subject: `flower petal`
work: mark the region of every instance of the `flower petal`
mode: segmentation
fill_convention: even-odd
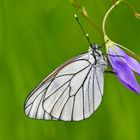
[[[115,46],[115,48],[118,54],[124,57],[125,60],[127,65],[133,70],[140,75],[140,64],[133,58],[127,55],[124,51],[119,48],[120,47]]]
[[[128,88],[133,91],[137,93],[140,93],[140,88],[139,84],[138,84],[136,79],[132,70],[127,64],[127,62],[126,64],[124,60],[123,62],[123,58],[111,56],[112,55],[113,55],[117,54],[110,48],[109,49],[109,54],[111,54],[109,57],[109,59],[111,63],[111,65],[114,71],[121,82]]]
[[[111,64],[115,70],[116,68],[117,70],[117,65],[113,65],[118,61],[124,61],[124,57],[120,57],[116,55],[120,55],[115,53],[117,52],[113,52],[115,51],[110,47],[108,51],[109,52],[109,56],[108,56]]]

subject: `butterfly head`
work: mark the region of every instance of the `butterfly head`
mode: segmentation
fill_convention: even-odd
[[[89,53],[97,57],[102,58],[103,56],[102,52],[100,50],[100,46],[96,44],[94,44],[90,46],[89,49]]]
[[[96,44],[94,44],[89,47],[93,50],[97,50],[98,49],[98,45]]]
[[[89,52],[92,52],[90,53],[95,54],[97,50],[98,52],[99,50],[99,46],[96,44],[92,44],[94,45],[89,46]]]

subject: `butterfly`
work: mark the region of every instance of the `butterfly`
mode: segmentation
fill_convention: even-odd
[[[89,36],[85,32],[77,16],[78,15],[74,15],[80,27],[90,46],[88,52],[77,56],[69,60],[60,66],[53,72],[42,81],[29,95],[26,99],[24,105],[24,111],[27,116],[31,118],[37,119],[52,120],[75,121],[79,121],[88,118],[96,111],[100,104],[102,99],[104,87],[104,73],[107,67],[107,59],[100,50],[101,46],[96,45],[92,45],[89,40]]]
[[[102,53],[99,49],[99,45],[91,45],[88,52],[75,57],[69,60],[60,66],[53,72],[42,81],[31,93],[27,98],[24,105],[24,110],[26,115],[31,118],[37,119],[52,120],[75,121],[79,121],[88,118],[96,111],[100,104],[102,99],[104,86],[104,73],[106,69],[107,65],[106,57]]]

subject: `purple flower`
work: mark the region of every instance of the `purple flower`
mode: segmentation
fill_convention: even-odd
[[[119,45],[112,42],[111,45],[107,46],[106,45],[107,51],[109,55],[108,57],[109,57],[110,64],[113,70],[116,74],[116,75],[121,82],[129,89],[137,93],[140,93],[140,86],[137,81],[135,77],[134,72],[136,72],[139,76],[140,74],[140,64],[133,58],[129,56],[122,50],[122,48],[121,50]]]

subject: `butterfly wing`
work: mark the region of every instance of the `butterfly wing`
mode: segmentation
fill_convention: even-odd
[[[31,118],[38,119],[54,120],[57,118],[55,118],[50,115],[43,109],[42,104],[42,103],[44,99],[44,97],[49,86],[52,81],[52,80],[61,69],[70,63],[71,63],[76,59],[82,58],[83,56],[87,56],[86,54],[82,54],[82,55],[77,56],[71,59],[63,64],[59,67],[53,72],[42,81],[29,95],[26,99],[24,105],[24,111],[27,116]]]
[[[104,72],[100,65],[98,67],[95,63],[95,59],[91,54],[87,53],[82,55],[81,55],[72,59],[60,66],[60,67],[44,80],[42,82],[31,94],[27,99],[26,103],[25,104],[25,111],[26,115],[32,118],[41,119],[52,119],[68,121],[77,121],[85,119],[89,117],[98,107],[102,99],[104,82],[103,73]]]
[[[25,102],[24,110],[26,115],[31,118],[40,119],[45,119],[49,120],[54,118],[48,114],[42,107],[42,103],[44,98],[44,96],[48,87],[50,83],[50,81],[47,83],[42,87],[38,88],[37,88],[28,96]]]

